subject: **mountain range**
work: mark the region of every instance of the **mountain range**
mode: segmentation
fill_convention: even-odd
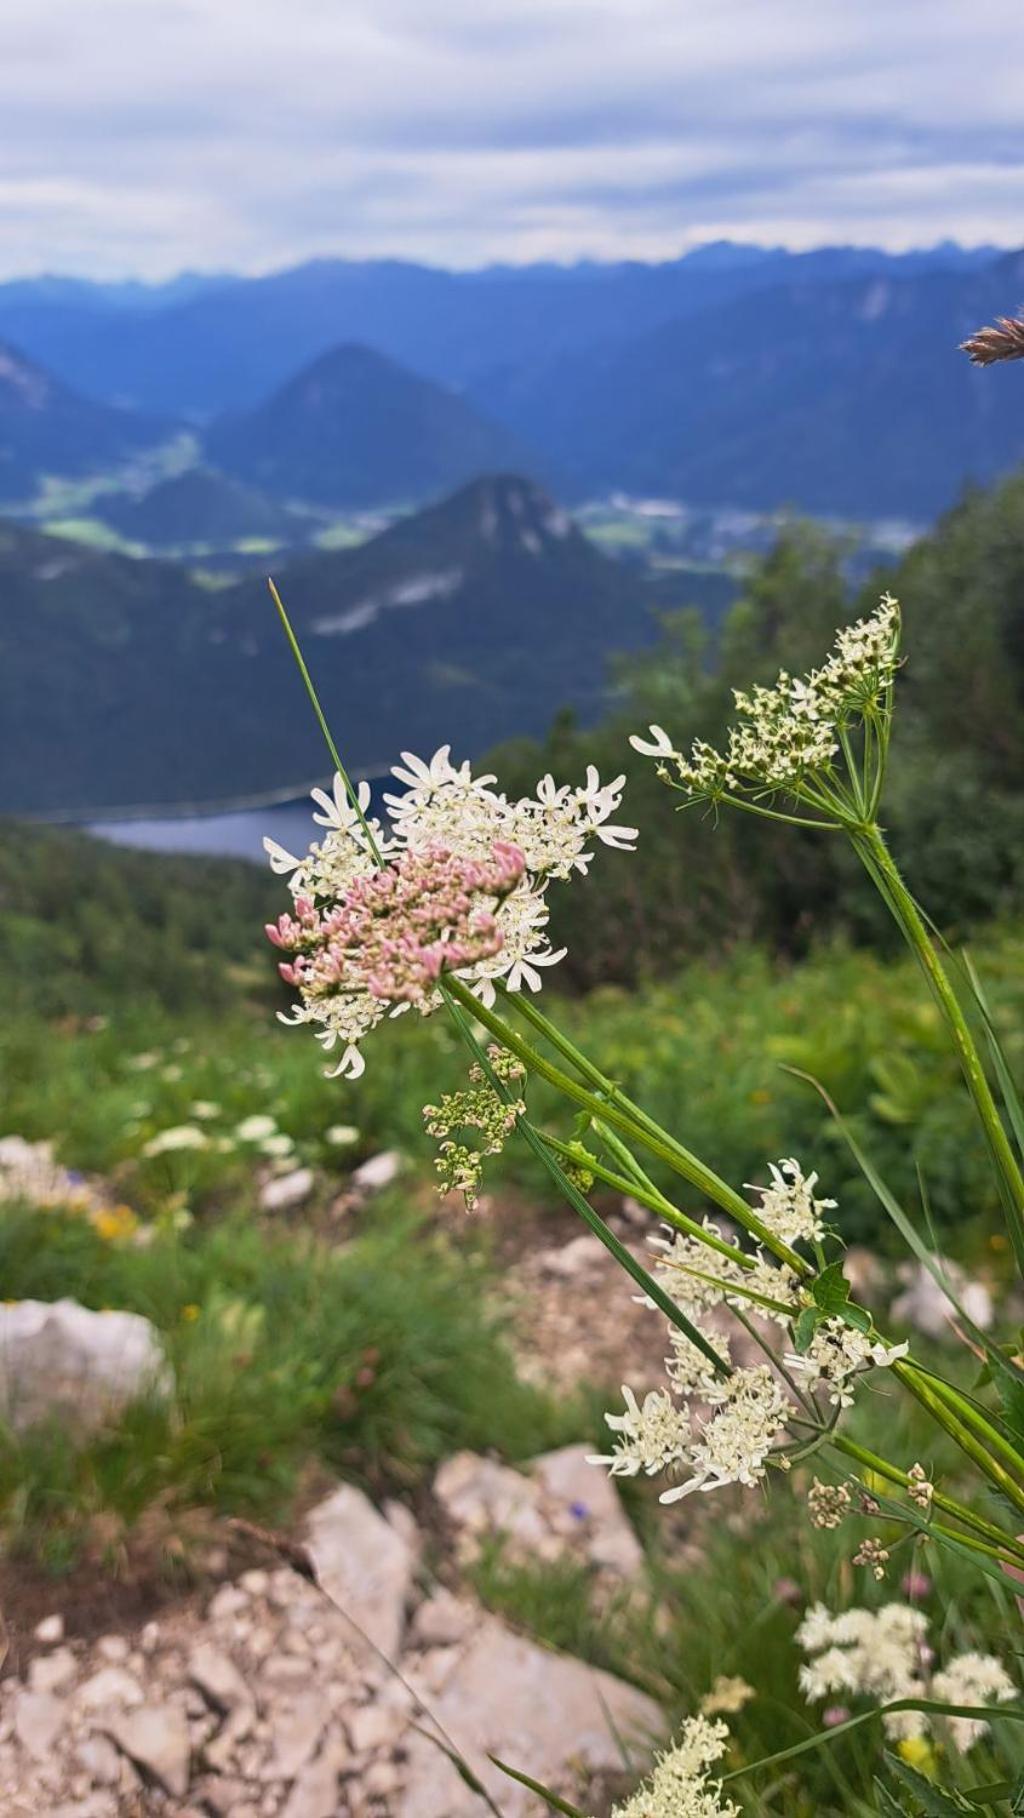
[[[39,814],[211,802],[301,787],[330,768],[263,580],[247,579],[215,592],[203,587],[180,564],[101,553],[0,523],[0,811]],[[480,479],[438,505],[406,518],[360,547],[297,559],[277,577],[338,740],[354,771],[379,775],[404,747],[429,751],[449,740],[465,755],[476,755],[504,737],[542,731],[563,704],[592,719],[607,701],[607,656],[652,641],[657,627],[644,577],[602,555],[544,492],[515,475]],[[711,575],[707,598],[718,608],[733,590]]]
[[[259,279],[187,278],[158,291],[48,280],[0,286],[0,334],[11,339],[0,372],[0,497],[25,498],[42,476],[101,472],[188,418],[204,440],[203,461],[282,505],[358,508],[425,502],[480,473],[506,468],[529,472],[572,502],[616,491],[714,504],[926,520],[952,501],[968,480],[988,481],[1024,459],[1024,371],[971,369],[955,349],[970,329],[1013,307],[1024,290],[1024,255],[947,247],[897,256],[869,249],[827,248],[803,254],[719,244],[665,265],[546,266],[453,273],[397,262],[323,261]]]
[[[0,341],[0,501],[28,500],[46,475],[56,473],[72,478],[124,460],[167,435],[167,426],[145,416],[86,399],[14,348]]]
[[[273,495],[330,506],[356,508],[438,496],[483,473],[523,466],[525,450],[515,435],[489,420],[457,394],[408,370],[371,348],[347,343],[321,356],[255,410],[214,423],[205,438],[206,452],[218,466]],[[538,474],[543,463],[530,460],[531,471]]]

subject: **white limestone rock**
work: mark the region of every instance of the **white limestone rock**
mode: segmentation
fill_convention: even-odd
[[[389,1661],[397,1660],[416,1560],[415,1549],[379,1512],[363,1493],[351,1485],[343,1485],[315,1508],[308,1517],[306,1542],[318,1581],[324,1592],[353,1623],[353,1652],[360,1652],[358,1628]]]
[[[130,1760],[169,1794],[180,1799],[187,1792],[190,1775],[191,1745],[187,1721],[183,1713],[172,1704],[145,1705],[122,1717],[113,1719],[106,1726],[108,1734]]]
[[[555,1788],[565,1783],[570,1762],[591,1773],[621,1769],[620,1736],[634,1749],[640,1763],[666,1730],[661,1711],[647,1696],[612,1676],[514,1635],[498,1619],[487,1617],[433,1706],[434,1714],[499,1805],[505,1818],[532,1818],[537,1809],[533,1796],[500,1773],[487,1758],[492,1752]],[[476,1818],[481,1804],[436,1745],[414,1731],[409,1733],[403,1790],[394,1803],[393,1818],[425,1818],[425,1814],[444,1814],[444,1818]]]
[[[135,1400],[151,1393],[169,1395],[174,1384],[154,1326],[141,1315],[116,1310],[91,1311],[70,1298],[54,1302],[27,1300],[0,1306],[0,1418],[21,1432],[44,1420],[56,1417],[78,1436],[93,1432]]]

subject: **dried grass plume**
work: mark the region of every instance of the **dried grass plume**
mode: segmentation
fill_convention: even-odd
[[[1024,315],[1013,318],[1000,316],[994,326],[985,326],[960,345],[966,353],[973,364],[984,366],[1000,361],[1024,358]]]

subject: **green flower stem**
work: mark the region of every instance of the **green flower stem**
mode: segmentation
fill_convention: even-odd
[[[993,1543],[993,1548],[1024,1566],[1024,1544],[943,1491],[935,1488],[932,1498],[933,1506],[960,1522],[964,1526]],[[830,1441],[839,1451],[856,1463],[904,1489],[910,1486],[909,1474],[837,1430]]]
[[[1024,1511],[1024,1490],[940,1396],[935,1392],[934,1387],[913,1368],[899,1359],[890,1368],[909,1391],[956,1443],[961,1451],[980,1467],[985,1476],[1019,1509]]]
[[[1000,1181],[1004,1206],[1019,1271],[1024,1275],[1024,1180],[990,1087],[985,1069],[957,994],[938,955],[923,918],[894,861],[879,827],[873,822],[851,835],[852,843],[914,953],[947,1024]]]
[[[999,1429],[983,1408],[932,1371],[908,1359],[903,1365],[903,1369],[912,1368],[918,1377],[924,1380],[932,1391],[975,1436],[981,1443],[986,1445],[1000,1458],[1007,1468],[1024,1482],[1024,1459],[1019,1452]]]
[[[599,1121],[605,1122],[642,1145],[718,1205],[800,1275],[808,1273],[808,1265],[768,1230],[754,1215],[745,1201],[713,1172],[654,1123],[620,1107],[619,1103],[600,1099],[531,1046],[493,1010],[482,1004],[455,974],[446,974],[446,988],[467,1014],[483,1025],[536,1075],[544,1079]]]
[[[720,1376],[727,1377],[731,1368],[714,1348],[702,1331],[693,1324],[589,1204],[546,1147],[541,1135],[526,1115],[518,1114],[515,1126],[572,1207],[657,1308],[706,1356]],[[455,982],[450,974],[441,982],[440,989],[449,1013],[460,1036],[497,1095],[507,1103],[514,1102],[510,1086],[498,1077],[488,1056],[477,1039],[471,1022],[451,988]],[[477,1004],[470,994],[470,1005]]]
[[[523,993],[503,993],[503,1002],[529,1022],[596,1090],[608,1096],[606,1102],[583,1092],[577,1083],[523,1043],[514,1048],[508,1024],[502,1024],[493,1011],[486,1012],[461,981],[453,980],[467,1009],[539,1073],[589,1111],[594,1118],[633,1138],[689,1181],[802,1278],[812,1273],[806,1261],[769,1231],[739,1194],[643,1111],[616,1084],[605,1076]]]
[[[546,1146],[557,1156],[587,1170],[604,1183],[628,1196],[632,1196],[675,1228],[696,1238],[709,1248],[735,1261],[739,1258],[736,1247],[714,1237],[695,1221],[682,1212],[654,1188],[649,1190],[609,1168],[587,1152],[581,1144],[566,1143],[551,1133],[538,1129],[538,1134]]]
[[[300,646],[276,585],[272,578],[268,577],[268,586],[292,655],[298,668],[330,755],[367,841],[369,851],[378,865],[383,865],[383,858],[377,841],[359,803],[358,797],[336,746]]]

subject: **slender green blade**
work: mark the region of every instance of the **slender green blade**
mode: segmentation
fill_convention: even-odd
[[[562,1815],[562,1818],[587,1818],[585,1814],[578,1808],[526,1774],[513,1768],[494,1755],[490,1755],[490,1759],[500,1771],[544,1800],[551,1811]]]

